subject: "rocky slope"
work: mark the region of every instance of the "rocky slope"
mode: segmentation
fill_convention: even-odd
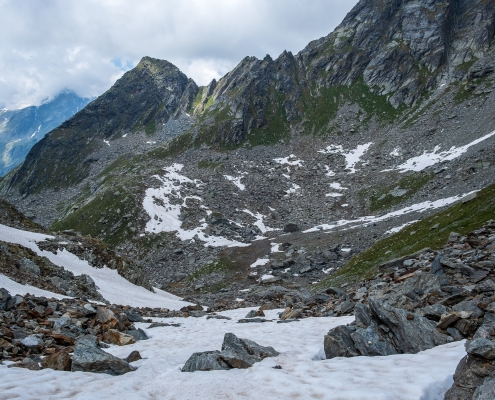
[[[140,263],[154,284],[213,305],[221,298],[241,298],[245,288],[277,282],[287,285],[305,286],[325,279],[380,239],[419,219],[433,221],[434,213],[494,183],[495,138],[493,120],[495,72],[492,39],[495,27],[494,1],[383,1],[361,0],[332,34],[311,43],[297,55],[285,52],[275,59],[248,57],[222,79],[200,88],[168,62],[144,58],[134,70],[128,72],[109,90],[35,146],[22,166],[1,181],[1,193],[37,222],[59,232],[70,228],[116,246],[117,252]],[[443,236],[447,227],[431,221],[429,228]],[[487,205],[483,222],[492,216]],[[463,234],[473,227],[465,223]]]
[[[37,107],[33,106],[17,110],[9,110],[5,109],[0,111],[0,150],[1,157],[0,164],[0,176],[4,175],[23,162],[31,147],[40,140],[49,132],[71,117],[86,106],[91,99],[87,98],[81,98],[72,92],[67,91],[61,93],[52,100]]]

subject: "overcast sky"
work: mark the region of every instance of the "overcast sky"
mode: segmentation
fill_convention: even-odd
[[[285,49],[297,53],[310,41],[327,35],[339,24],[358,0],[0,0],[0,108],[17,108],[29,105],[39,105],[45,98],[51,98],[62,90],[71,89],[81,96],[94,97],[108,89],[123,72],[135,66],[143,56],[165,59],[173,63],[200,85],[204,85],[228,72],[245,56],[263,57],[269,53],[274,59]]]

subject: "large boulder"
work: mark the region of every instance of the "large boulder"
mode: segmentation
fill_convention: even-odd
[[[72,358],[72,362],[71,371],[78,371],[100,373],[104,373],[112,375],[121,375],[133,371],[133,369],[128,362],[114,356],[102,350],[98,347],[98,337],[91,335],[85,335],[77,340]]]
[[[41,360],[41,364],[42,368],[50,368],[54,370],[65,371],[71,371],[72,361],[69,352],[64,349],[59,352],[45,357]]]
[[[116,344],[117,345],[122,346],[126,345],[133,344],[136,342],[133,336],[129,335],[130,334],[123,333],[113,329],[110,329],[104,333],[103,338],[106,343]]]
[[[448,342],[451,338],[436,331],[435,323],[420,315],[411,313],[404,310],[395,308],[375,299],[370,299],[368,306],[357,304],[355,310],[355,322],[347,326],[339,326],[330,330],[324,339],[324,350],[327,358],[342,357],[351,357],[360,355],[367,356],[383,356],[400,353],[410,353],[414,354]]]
[[[280,353],[273,349],[273,347],[267,347],[261,346],[251,340],[239,338],[231,333],[225,333],[224,340],[222,346],[222,351],[210,351],[198,353],[194,353],[187,361],[182,369],[182,372],[207,371],[214,370],[225,370],[235,368],[249,368],[255,363],[263,360],[264,358],[278,356]]]

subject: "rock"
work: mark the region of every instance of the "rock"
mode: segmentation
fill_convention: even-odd
[[[473,396],[473,399],[478,400],[494,400],[495,398],[495,378],[491,377],[486,377],[482,384],[482,385],[477,388]]]
[[[144,319],[135,312],[132,310],[126,310],[124,312],[130,322],[145,322]]]
[[[178,323],[167,323],[155,322],[151,324],[150,324],[147,329],[149,329],[159,327],[170,327],[168,326],[175,327],[179,327],[182,325]]]
[[[351,331],[347,327],[343,326],[338,326],[332,329],[328,333],[324,338],[324,351],[327,359],[338,357],[352,357],[360,355],[356,349],[350,335],[351,335]]]
[[[26,348],[34,352],[35,352],[39,353],[43,347],[44,343],[43,338],[42,340],[43,335],[39,334],[33,334],[35,335],[30,335],[22,339],[21,342]]]
[[[211,319],[217,319],[232,320],[230,319],[232,318],[221,315],[208,315],[206,319],[208,320]]]
[[[62,316],[56,320],[53,326],[53,330],[55,331],[59,331],[66,327],[70,326],[71,322],[71,318],[67,316]]]
[[[115,329],[122,330],[121,324],[119,320],[112,310],[104,307],[97,307],[96,320],[103,325],[104,329]]]
[[[142,358],[140,354],[137,350],[135,350],[131,352],[124,360],[128,362],[129,363],[134,362],[138,360],[142,359]]]
[[[460,317],[457,313],[453,312],[448,314],[443,315],[437,325],[438,328],[443,330],[444,329],[445,329],[456,322],[460,319]]]
[[[221,358],[225,361],[233,368],[247,368],[251,366],[256,362],[262,361],[264,358],[278,356],[280,353],[273,349],[273,347],[266,347],[258,345],[256,342],[246,339],[239,338],[231,333],[225,333],[224,340],[222,347]]]
[[[27,258],[22,258],[19,263],[20,265],[19,270],[25,273],[36,275],[41,275],[41,271],[38,265],[37,265],[33,262]]]
[[[248,368],[256,362],[262,361],[264,358],[277,356],[280,354],[271,347],[267,347],[261,346],[254,342],[247,339],[242,339],[237,337],[231,333],[225,333],[224,340],[222,346],[222,351],[210,351],[199,353],[194,353],[187,361],[181,372],[207,371],[216,370],[226,370],[234,368]]]
[[[423,308],[416,311],[419,314],[431,320],[437,321],[438,322],[442,316],[442,315],[447,314],[447,308],[444,306],[440,304],[436,304],[428,306],[427,306]]]
[[[495,292],[495,282],[492,281],[494,280],[488,279],[477,285],[476,286],[477,291],[481,293],[486,292]]]
[[[467,301],[464,301],[457,304],[452,307],[453,312],[454,311],[463,311],[472,312],[471,317],[473,318],[477,318],[481,317],[484,313],[483,310],[478,307],[476,302],[471,300]]]
[[[121,375],[133,371],[128,362],[107,353],[98,347],[98,340],[96,336],[90,335],[85,335],[77,340],[72,359],[71,371],[77,371],[101,373],[106,373],[112,375]]]
[[[263,317],[265,317],[263,310],[252,310],[246,315],[245,319],[246,318]]]
[[[286,233],[291,233],[299,231],[300,229],[298,225],[294,223],[287,223],[284,227],[283,231]]]
[[[353,310],[356,303],[349,300],[345,300],[345,301],[340,304],[340,305],[336,307],[336,311],[340,313],[341,315],[346,314]]]
[[[50,368],[54,370],[65,371],[71,371],[72,361],[68,350],[64,349],[64,350],[54,354],[47,356],[42,359],[41,364],[42,368]]]
[[[407,311],[391,307],[374,299],[370,299],[369,302],[372,313],[385,325],[390,329],[398,341],[398,346],[402,352],[414,354],[420,351],[423,351],[448,342],[448,337],[437,332],[434,324],[427,319],[417,314],[413,314],[413,319],[408,318],[409,313]]]
[[[146,333],[141,329],[136,329],[132,330],[128,330],[124,333],[133,337],[135,341],[144,340],[145,340],[149,339]]]
[[[136,342],[133,336],[118,331],[113,329],[110,329],[104,333],[103,338],[105,342],[115,344],[121,346],[132,344]]]
[[[238,320],[238,323],[258,323],[269,322],[268,320],[261,318],[250,318],[246,319],[242,319]]]
[[[185,364],[181,370],[183,372],[206,371],[217,370],[227,370],[231,369],[230,365],[225,362],[220,356],[220,351],[208,351],[206,352],[201,352],[195,353],[187,360]]]
[[[291,307],[287,307],[284,311],[280,316],[280,320],[284,321],[287,320],[292,319],[292,320],[296,319],[300,317],[302,313],[302,310],[298,309],[292,309]]]
[[[5,289],[4,288],[0,288],[0,311],[4,311],[7,310],[7,304],[11,297],[10,293]]]
[[[479,338],[469,341],[465,345],[467,353],[476,356],[481,357],[487,360],[495,360],[495,343],[485,338]]]

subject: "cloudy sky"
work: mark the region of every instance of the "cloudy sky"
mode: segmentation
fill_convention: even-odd
[[[263,57],[268,54],[275,58],[285,49],[297,53],[310,41],[327,35],[338,25],[358,0],[0,0],[0,108],[17,108],[29,105],[37,105],[65,89],[71,89],[81,96],[94,97],[108,89],[123,72],[133,67],[144,56],[165,59],[173,63],[200,85],[205,85],[213,78],[219,78],[229,71],[245,56]]]

